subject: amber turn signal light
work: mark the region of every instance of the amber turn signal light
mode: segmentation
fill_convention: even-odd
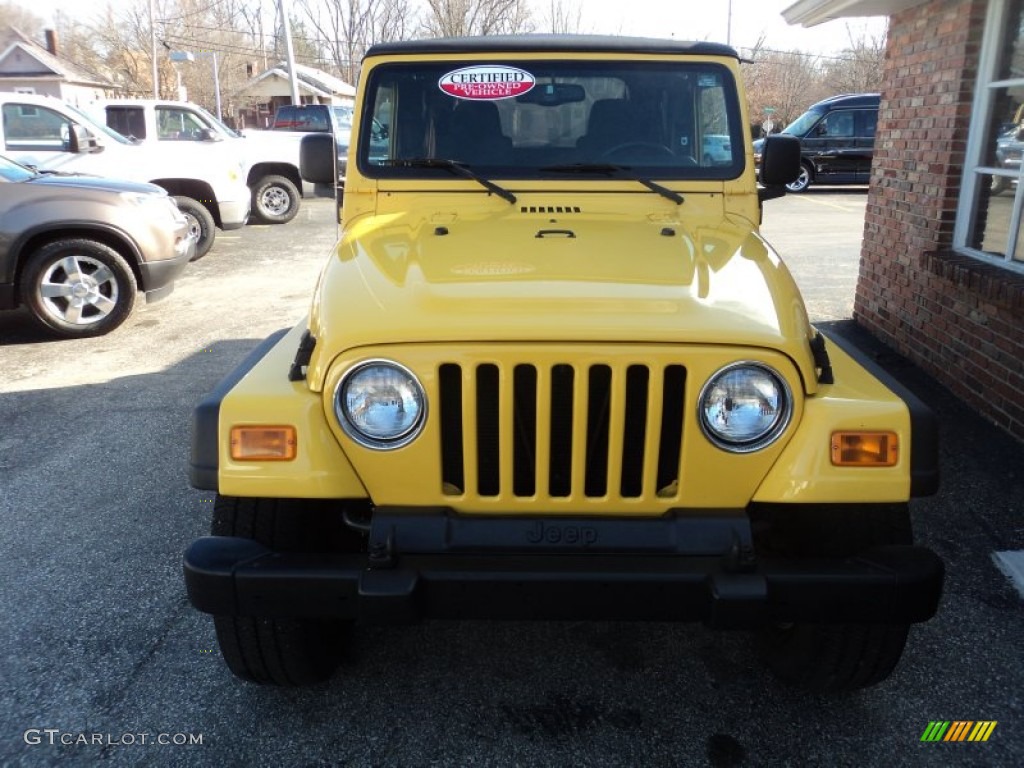
[[[297,443],[296,429],[292,426],[243,426],[232,428],[230,434],[230,448],[231,458],[238,461],[290,461],[296,457]]]
[[[831,461],[834,466],[889,467],[896,465],[898,458],[898,438],[894,432],[834,432],[831,438]]]

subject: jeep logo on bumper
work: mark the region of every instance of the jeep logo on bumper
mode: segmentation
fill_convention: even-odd
[[[597,542],[599,534],[595,528],[587,526],[545,524],[539,521],[530,526],[526,534],[526,541],[531,544],[552,544],[573,545],[586,547]]]

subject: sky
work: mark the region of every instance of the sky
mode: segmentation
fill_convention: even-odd
[[[662,0],[579,0],[583,8],[583,32],[633,35],[727,42],[738,48],[751,48],[763,35],[765,48],[777,50],[798,50],[823,54],[835,53],[848,46],[851,31],[856,40],[865,36],[882,37],[885,29],[885,18],[835,20],[809,29],[787,25],[780,13],[797,0]],[[52,21],[53,10],[64,5],[64,12],[88,19],[107,3],[115,9],[139,0],[112,0],[87,3],[70,3],[65,0],[15,0],[16,4],[26,7],[45,20]],[[544,0],[533,0],[535,9],[547,4]]]

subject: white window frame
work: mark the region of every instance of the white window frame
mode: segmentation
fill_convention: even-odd
[[[1024,78],[997,80],[998,67],[1003,51],[999,50],[1009,20],[1011,0],[990,0],[979,61],[978,73],[970,123],[962,185],[954,231],[954,250],[1016,272],[1024,273],[1024,262],[1013,259],[1020,237],[1022,214],[1024,210],[1024,163],[1021,168],[1012,205],[1008,237],[1003,257],[979,250],[968,245],[974,223],[974,214],[984,176],[1007,175],[1000,168],[984,165],[995,94],[998,89],[1024,85]]]

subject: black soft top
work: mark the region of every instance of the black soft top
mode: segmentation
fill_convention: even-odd
[[[392,55],[499,53],[546,53],[595,52],[724,56],[739,58],[737,52],[729,46],[720,43],[680,41],[668,39],[598,35],[523,34],[519,35],[507,35],[421,39],[378,43],[369,48],[365,57]]]

